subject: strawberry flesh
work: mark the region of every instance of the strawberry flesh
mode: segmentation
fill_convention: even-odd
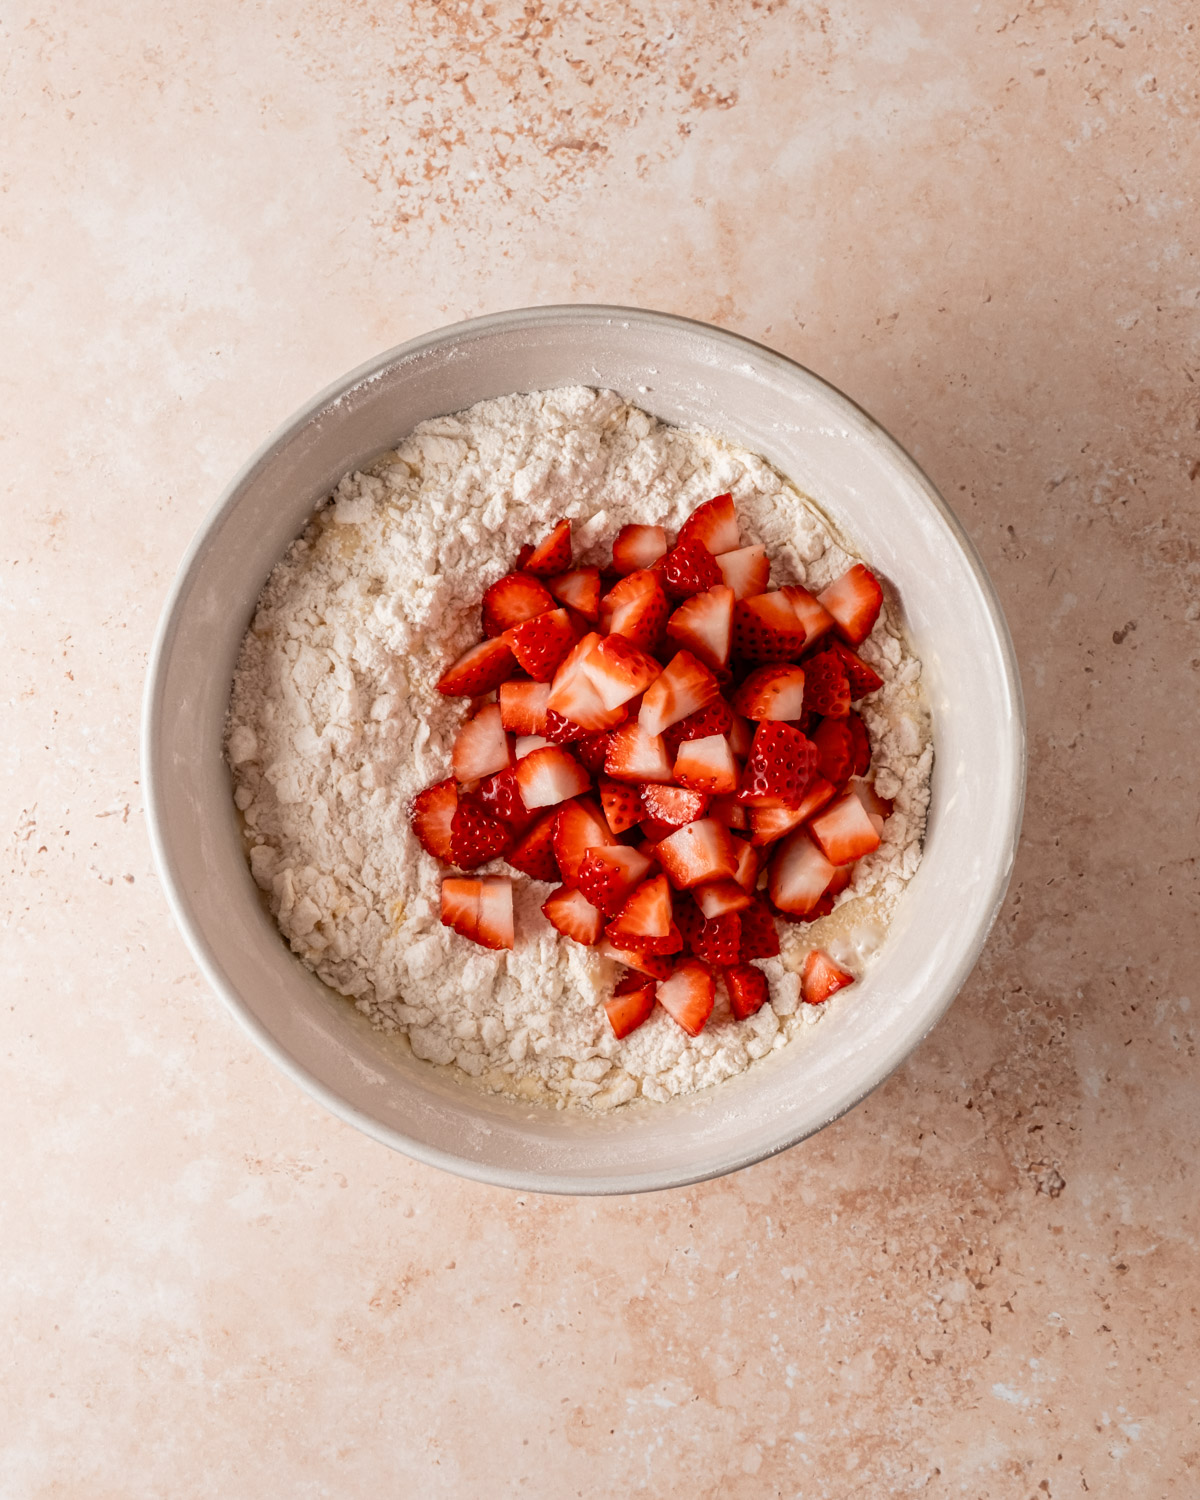
[[[451,840],[452,821],[458,805],[458,788],[455,780],[450,778],[417,793],[413,800],[410,815],[411,826],[422,847],[432,856],[446,863],[453,863]]]
[[[737,1020],[747,1019],[761,1008],[768,998],[768,983],[762,971],[749,964],[738,963],[725,969],[724,977],[732,1013]]]
[[[497,688],[517,671],[517,659],[502,638],[483,641],[467,650],[443,673],[436,686],[438,691],[447,696],[480,696]]]
[[[711,969],[697,958],[679,962],[670,978],[660,983],[657,988],[657,999],[682,1029],[693,1037],[700,1034],[711,1014],[715,1003],[715,980]]]
[[[723,577],[712,553],[699,541],[680,541],[666,556],[662,564],[662,578],[668,595],[677,599],[683,599],[723,584]]]
[[[701,504],[681,527],[678,540],[683,543],[698,542],[714,555],[737,550],[741,544],[737,512],[731,494],[725,493]]]
[[[755,733],[749,757],[744,768],[739,800],[745,804],[780,802],[798,807],[817,765],[818,752],[810,740],[791,725],[768,720],[760,723]]]
[[[621,528],[613,542],[613,568],[616,573],[624,575],[653,567],[668,551],[667,534],[662,526],[627,524]]]
[[[560,520],[546,538],[537,545],[525,560],[523,566],[525,571],[540,576],[551,576],[564,573],[570,569],[572,560],[571,529],[569,520]]]
[[[854,976],[839,965],[823,950],[813,948],[807,956],[801,978],[801,998],[805,1003],[813,1005],[821,1004],[842,988],[854,982]]]
[[[537,616],[505,631],[502,639],[509,647],[521,669],[537,682],[549,682],[577,643],[577,637],[567,611],[560,608]]]
[[[605,1012],[615,1037],[619,1040],[630,1034],[649,1018],[655,1002],[655,984],[653,979],[643,975],[630,975],[616,986],[613,996],[605,1002]]]
[[[526,573],[517,572],[506,575],[491,585],[484,593],[482,603],[482,621],[485,634],[489,637],[499,637],[507,630],[554,608],[554,600],[542,582]]]

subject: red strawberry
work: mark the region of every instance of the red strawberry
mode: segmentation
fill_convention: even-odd
[[[807,645],[811,648],[815,642],[833,629],[834,619],[819,601],[806,589],[797,585],[784,585],[782,591],[805,633]]]
[[[651,570],[640,570],[625,577],[603,598],[601,606],[601,623],[608,614],[607,629],[612,633],[621,635],[643,650],[653,652],[658,646],[670,612],[670,606],[659,574]]]
[[[543,735],[528,735],[516,737],[514,745],[514,758],[518,762],[524,759],[536,749],[549,747],[552,742]]]
[[[762,898],[755,898],[750,905],[741,912],[741,962],[753,959],[775,957],[780,951],[778,932],[774,918]]]
[[[801,980],[801,997],[805,1003],[816,1005],[822,1003],[840,989],[854,982],[854,976],[837,964],[821,949],[812,949],[806,959]]]
[[[749,809],[752,846],[761,848],[779,840],[802,823],[804,818],[800,810],[779,802],[778,805],[756,806]]]
[[[451,778],[424,789],[413,798],[410,815],[411,826],[422,847],[431,855],[447,863],[452,863],[451,830],[453,817],[458,805],[458,791],[456,782]]]
[[[724,826],[711,819],[701,819],[688,823],[657,844],[656,853],[667,875],[676,889],[685,889],[716,880],[735,877],[738,861],[732,837]]]
[[[585,734],[574,745],[572,753],[593,776],[598,776],[603,770],[611,735],[610,731]],[[566,726],[571,721],[562,720]]]
[[[808,658],[805,664],[804,709],[824,717],[844,718],[850,711],[850,690],[845,668],[832,651],[823,651]]]
[[[475,781],[509,767],[513,761],[512,745],[503,725],[499,704],[493,703],[486,705],[460,728],[453,747],[452,762],[455,775],[460,782]]]
[[[601,912],[594,907],[580,890],[563,886],[552,892],[542,906],[542,912],[559,932],[586,946],[594,945],[602,935],[604,922]]]
[[[615,1037],[621,1040],[642,1024],[651,1014],[655,1001],[655,985],[653,980],[645,976],[630,975],[616,986],[612,997],[604,1002],[606,1014]]]
[[[743,773],[739,801],[752,806],[766,798],[766,806],[775,800],[798,807],[817,764],[817,752],[811,741],[790,725],[773,721],[759,723]]]
[[[701,709],[671,725],[662,734],[669,754],[673,759],[682,743],[688,740],[706,738],[713,735],[730,735],[734,722],[734,716],[723,698],[718,697]]]
[[[666,531],[662,526],[627,524],[620,529],[613,543],[613,568],[616,573],[623,575],[650,568],[666,554],[668,547]]]
[[[812,734],[812,742],[817,752],[817,763],[820,774],[835,787],[843,785],[853,771],[856,762],[854,734],[847,719],[830,718],[822,720]]]
[[[695,887],[693,892],[698,906],[706,919],[713,919],[731,913],[739,912],[749,905],[753,895],[736,880],[723,879]]]
[[[443,881],[441,895],[441,921],[461,934],[490,949],[513,949],[514,943],[512,884],[508,877],[488,877],[481,879],[447,879]]]
[[[566,609],[558,609],[547,612],[505,631],[502,638],[509,647],[523,671],[536,681],[547,682],[551,680],[562,663],[575,646],[577,638]]]
[[[738,785],[738,767],[727,739],[723,736],[715,735],[699,739],[685,741],[681,746],[674,765],[674,779],[680,787],[716,795],[736,792]]]
[[[852,566],[848,571],[822,591],[818,597],[821,604],[833,617],[838,634],[851,646],[861,643],[871,631],[879,614],[883,599],[882,590],[874,574],[860,563]]]
[[[641,800],[646,813],[650,818],[675,830],[704,816],[708,805],[708,797],[701,793],[671,786],[645,785],[641,787]]]
[[[620,634],[610,634],[599,642],[583,662],[582,673],[593,685],[606,709],[616,709],[643,692],[663,672],[660,663]]]
[[[674,922],[670,888],[666,879],[661,873],[637,886],[623,905],[617,917],[608,924],[607,935],[618,947],[623,940],[630,940],[655,952],[677,951],[683,942]]]
[[[731,829],[745,830],[749,825],[748,809],[738,803],[735,792],[712,797],[709,809],[709,815]]]
[[[484,641],[464,652],[442,675],[437,684],[437,690],[447,696],[480,696],[496,688],[517,670],[517,660],[502,638]]]
[[[547,585],[554,599],[576,611],[590,621],[595,622],[599,613],[601,589],[599,568],[589,567],[555,575],[549,578]]]
[[[751,720],[795,721],[799,719],[803,711],[805,690],[805,670],[798,666],[787,664],[783,665],[764,665],[750,672],[733,696],[732,706],[740,714]]]
[[[697,658],[713,669],[723,668],[728,664],[730,655],[734,593],[727,585],[721,584],[684,600],[669,618],[666,628],[666,635],[678,645],[690,650]]]
[[[574,885],[587,852],[590,848],[614,846],[617,842],[599,809],[590,798],[567,802],[559,809],[553,836],[554,854],[564,881]]]
[[[678,539],[681,543],[699,542],[714,556],[736,550],[741,544],[737,514],[731,494],[725,493],[701,504],[681,527]]]
[[[765,858],[762,852],[743,839],[734,837],[733,841],[738,861],[738,867],[734,878],[741,887],[753,896],[757,888],[758,875]]]
[[[600,796],[606,820],[614,834],[621,834],[641,821],[644,811],[638,791],[634,786],[602,777],[599,781]]]
[[[734,754],[740,759],[746,759],[750,753],[756,725],[739,714],[731,714],[731,722],[728,734]]]
[[[514,567],[514,571],[523,571],[529,559],[535,550],[532,544],[523,544],[519,550],[515,560]]]
[[[770,566],[765,548],[761,546],[749,546],[714,556],[726,584],[731,588],[737,601],[768,591]]]
[[[550,684],[517,679],[503,682],[499,689],[499,705],[502,724],[505,730],[518,735],[541,735],[545,733],[547,705],[550,689]]]
[[[824,893],[834,872],[834,866],[809,838],[805,830],[798,829],[787,837],[777,848],[772,857],[769,872],[768,891],[775,906],[789,915],[802,916],[808,913]]]
[[[715,1001],[715,981],[710,967],[696,959],[687,959],[678,964],[670,978],[657,986],[657,999],[681,1028],[691,1036],[699,1035],[712,1012]]]
[[[639,783],[656,782],[668,783],[672,780],[673,768],[661,736],[647,734],[636,719],[612,732],[605,758],[604,769],[606,776],[612,779]]]
[[[514,769],[508,768],[491,775],[481,781],[475,795],[480,805],[489,815],[498,819],[517,831],[526,829],[536,816],[526,809],[520,795]]]
[[[872,752],[868,732],[860,715],[852,711],[847,716],[846,723],[850,734],[852,753],[852,775],[863,777],[869,772]]]
[[[570,720],[587,732],[599,732],[612,728],[626,717],[624,708],[609,710],[605,708],[596,689],[585,674],[586,663],[603,638],[593,631],[579,640],[562,662],[555,674],[547,702],[548,713],[557,713]]]
[[[702,543],[695,541],[680,541],[666,556],[662,564],[663,583],[669,596],[682,599],[722,584],[723,578],[713,556]]]
[[[674,967],[674,962],[670,955],[653,952],[635,944],[632,939],[625,939],[632,946],[624,947],[605,935],[597,945],[597,951],[602,955],[639,972],[657,979],[668,978]]]
[[[879,797],[872,783],[862,780],[854,780],[849,783],[849,788],[859,798],[877,830],[882,835],[883,825],[894,809],[894,803],[889,799],[884,799]]]
[[[517,840],[504,857],[509,865],[534,879],[551,882],[562,878],[554,853],[553,840],[555,825],[559,812],[559,808],[551,808],[540,816]]]
[[[733,611],[733,653],[745,662],[778,663],[798,660],[803,650],[806,638],[805,631],[783,590],[749,597],[736,602]]]
[[[636,849],[622,845],[590,849],[586,852],[577,877],[578,887],[592,904],[610,917],[616,917],[636,886],[643,881],[651,869],[652,861]]]
[[[540,576],[552,576],[568,571],[572,561],[571,526],[569,520],[560,520],[546,538],[539,543],[525,561],[523,566],[527,572]]]
[[[691,948],[695,955],[706,962],[720,966],[728,966],[738,962],[740,950],[741,932],[741,922],[739,914],[735,912],[704,920],[691,938]]]
[[[483,628],[487,637],[499,637],[508,629],[554,608],[554,600],[540,581],[527,573],[509,573],[495,582],[484,592],[482,607]]]
[[[589,789],[591,783],[587,772],[564,749],[552,745],[534,750],[517,763],[515,774],[523,801],[530,810],[563,802]]]
[[[585,730],[578,724],[554,710],[546,708],[544,727],[541,733],[548,742],[563,745],[576,745],[587,737],[589,732]],[[537,684],[551,690],[552,684]]]
[[[853,790],[847,790],[809,822],[808,827],[813,840],[828,860],[835,865],[845,865],[871,852],[879,846],[881,839],[880,833],[860,799]]]
[[[749,964],[738,963],[725,969],[724,977],[733,1015],[738,1020],[746,1019],[760,1010],[768,997],[768,983],[762,971]]]
[[[503,854],[512,838],[513,830],[470,799],[461,799],[454,813],[451,825],[451,863],[462,869],[471,869]]]
[[[649,735],[659,735],[669,726],[705,707],[720,695],[720,685],[709,669],[688,651],[678,651],[661,675],[650,685],[643,697],[638,721]]]
[[[845,669],[849,685],[851,699],[855,701],[883,687],[883,679],[859,656],[840,640],[835,637],[830,639],[827,647],[838,659]]]

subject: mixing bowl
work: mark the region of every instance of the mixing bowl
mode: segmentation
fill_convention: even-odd
[[[773,351],[720,329],[660,313],[600,305],[518,310],[467,321],[410,341],[344,377],[295,415],[248,461],[205,521],[182,564],[162,617],[147,684],[142,743],[149,826],[159,868],[174,914],[211,985],[271,1058],[333,1112],[410,1156],[489,1183],[545,1192],[606,1193],[667,1188],[735,1170],[791,1146],[848,1110],[896,1068],[944,1013],[975,963],[1010,879],[1025,786],[1023,712],[1012,646],[999,604],[979,558],[949,508],[912,459],[864,411],[817,376]],[[931,808],[922,865],[900,902],[883,953],[851,995],[791,1045],[716,1087],[658,1105],[636,1103],[605,1115],[541,1107],[486,1093],[412,1057],[308,972],[285,946],[248,872],[222,751],[223,722],[238,647],[268,572],[342,474],[371,461],[422,421],[498,395],[568,384],[609,388],[668,422],[707,427],[764,456],[814,499],[896,590],[924,675],[936,746]]]

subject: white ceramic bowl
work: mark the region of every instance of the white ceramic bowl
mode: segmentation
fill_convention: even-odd
[[[208,981],[272,1058],[332,1111],[412,1157],[494,1184],[548,1192],[597,1193],[661,1189],[735,1170],[798,1142],[859,1102],[906,1057],[946,1010],[973,967],[1007,888],[1025,789],[1023,712],[1012,646],[998,602],[980,561],[945,502],[907,454],[857,406],[806,369],[734,334],[668,315],[613,307],[568,306],[514,311],[465,322],[411,341],[348,375],[299,412],[256,453],[221,498],[190,547],[165,608],[146,686],[143,756],[151,839],[173,910]],[[936,740],[932,802],[923,862],[899,905],[883,955],[846,1003],[792,1045],[717,1087],[661,1105],[631,1106],[602,1117],[534,1107],[485,1093],[412,1059],[305,969],[283,943],[247,871],[222,754],[222,727],[237,649],[268,571],[341,475],[389,448],[421,421],[502,394],[578,383],[612,389],[667,421],[708,427],[764,456],[818,502],[896,590],[923,670]]]

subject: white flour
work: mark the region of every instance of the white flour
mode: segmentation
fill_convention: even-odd
[[[349,475],[272,572],[243,645],[231,695],[227,749],[253,873],[294,953],[384,1029],[403,1034],[417,1056],[527,1097],[608,1108],[639,1095],[658,1101],[736,1074],[820,1017],[823,1010],[799,1005],[797,971],[810,947],[823,945],[860,973],[881,940],[895,900],[919,863],[931,764],[927,716],[919,694],[919,668],[887,607],[861,652],[886,683],[861,709],[874,743],[877,790],[897,803],[879,849],[864,861],[833,914],[806,928],[779,922],[784,953],[761,964],[771,983],[772,1001],[748,1022],[733,1023],[722,994],[706,1031],[692,1040],[661,1010],[623,1042],[613,1039],[601,1002],[611,991],[615,966],[555,932],[538,909],[551,888],[497,864],[486,868],[513,875],[517,940],[513,952],[492,952],[460,938],[439,923],[440,867],[410,832],[407,807],[414,792],[449,775],[451,745],[468,707],[434,690],[444,665],[481,636],[479,613],[483,589],[510,569],[521,543],[538,540],[560,516],[573,519],[576,563],[605,561],[615,532],[628,521],[678,527],[699,502],[732,491],[746,542],[761,541],[772,559],[772,586],[797,581],[817,590],[856,560],[839,546],[819,514],[764,461],[709,434],[667,427],[611,393],[574,388],[494,399],[455,416],[427,421],[370,472]],[[853,1004],[853,987],[826,1004]]]

